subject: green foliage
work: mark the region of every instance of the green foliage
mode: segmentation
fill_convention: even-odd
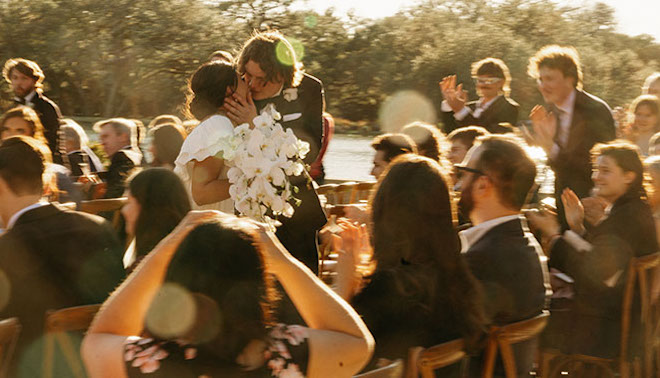
[[[254,29],[276,28],[303,45],[305,70],[324,81],[328,111],[349,121],[375,121],[381,103],[393,92],[411,88],[428,97],[439,108],[441,100],[438,81],[448,74],[456,74],[473,98],[477,97],[470,76],[470,63],[488,56],[502,58],[512,72],[512,97],[522,105],[524,114],[541,99],[534,81],[526,75],[528,58],[541,46],[553,43],[575,45],[583,61],[585,89],[603,98],[613,106],[624,105],[637,96],[644,76],[660,69],[660,45],[648,36],[632,37],[616,33],[613,9],[601,3],[582,8],[558,5],[550,0],[425,0],[391,17],[375,20],[334,16],[331,10],[323,14],[293,9],[294,0],[42,0],[38,1],[4,0],[0,5],[0,60],[20,56],[37,61],[46,72],[46,91],[68,115],[148,117],[164,113],[175,113],[184,100],[186,79],[213,50],[224,49],[236,53]],[[5,84],[1,100],[10,100],[9,87]]]

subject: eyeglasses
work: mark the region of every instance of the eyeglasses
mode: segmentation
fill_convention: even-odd
[[[454,165],[456,176],[458,180],[461,180],[466,172],[470,172],[474,174],[478,177],[479,176],[487,176],[486,173],[480,170],[460,165]]]
[[[495,84],[503,80],[502,78],[497,78],[489,77],[483,78],[485,77],[473,77],[473,79],[477,84],[481,84],[488,85]]]

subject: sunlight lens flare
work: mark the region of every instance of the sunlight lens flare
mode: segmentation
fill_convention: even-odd
[[[279,62],[285,65],[290,66],[297,62],[303,61],[304,53],[304,47],[302,43],[298,40],[291,38],[287,37],[287,41],[291,44],[289,45],[284,41],[277,42],[276,51],[276,55]],[[295,56],[291,56],[291,51],[290,46],[293,50]]]
[[[436,112],[432,103],[429,99],[415,91],[409,90],[403,90],[395,93],[387,98],[383,103],[379,111],[379,122],[381,130],[386,133],[393,133],[398,132],[406,125],[412,122],[419,121],[431,124],[436,124],[437,118]]]
[[[195,301],[192,294],[179,285],[171,283],[165,283],[161,288],[151,304],[146,317],[145,323],[150,332],[159,337],[165,339],[173,339],[185,335],[193,326],[197,315]]]

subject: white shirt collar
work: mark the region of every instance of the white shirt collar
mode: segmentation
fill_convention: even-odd
[[[24,208],[15,213],[9,220],[6,226],[6,230],[11,229],[16,222],[20,216],[29,211],[43,206],[48,205],[48,202],[42,201],[38,201],[40,202],[35,203]]]
[[[36,91],[34,90],[24,97],[26,104],[28,103],[32,103],[32,101],[34,98],[36,94]]]
[[[467,229],[459,232],[459,237],[461,241],[461,253],[464,253],[479,240],[489,231],[493,228],[501,224],[517,219],[522,219],[521,214],[514,214],[516,215],[505,216],[492,219]]]
[[[558,109],[568,114],[572,114],[573,112],[576,96],[576,91],[574,88],[570,93],[569,95],[564,102],[560,105],[556,105]]]

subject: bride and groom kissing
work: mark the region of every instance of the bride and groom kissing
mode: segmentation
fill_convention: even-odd
[[[235,64],[224,61],[209,62],[200,66],[190,79],[186,110],[190,117],[202,121],[187,138],[176,161],[176,171],[187,184],[195,208],[213,209],[234,213],[234,204],[229,194],[228,167],[222,157],[223,147],[237,125],[251,122],[263,109],[272,104],[281,115],[280,123],[283,128],[292,130],[297,138],[310,144],[310,150],[304,161],[309,165],[316,159],[321,145],[323,125],[324,96],[322,83],[317,79],[304,73],[291,44],[278,31],[268,31],[255,34],[245,43]],[[317,232],[327,221],[315,191],[304,175],[289,178],[291,184],[299,188],[296,198],[301,201],[291,218],[280,218],[281,225],[276,234],[284,246],[297,258],[316,273],[318,268]]]

